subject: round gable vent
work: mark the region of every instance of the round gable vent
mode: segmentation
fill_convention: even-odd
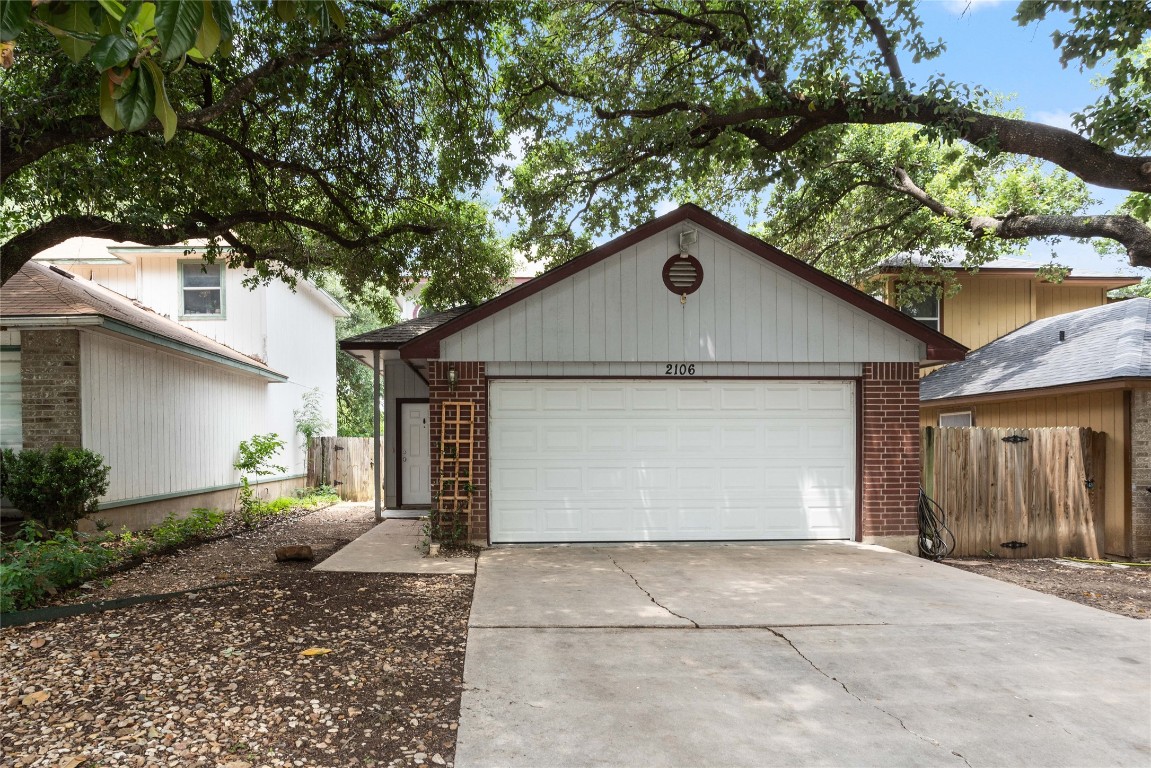
[[[695,257],[681,253],[668,259],[663,268],[663,280],[669,291],[681,296],[693,293],[701,286],[703,279],[703,272],[702,265]]]

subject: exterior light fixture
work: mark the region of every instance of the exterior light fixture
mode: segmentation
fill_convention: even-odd
[[[454,366],[448,368],[447,377],[449,390],[453,392],[456,391],[458,383],[458,373]]]

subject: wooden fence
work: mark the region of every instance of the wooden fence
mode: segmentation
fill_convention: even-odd
[[[312,487],[320,485],[332,485],[345,501],[373,501],[373,438],[355,437],[321,437],[310,440],[307,459],[307,484]]]
[[[1002,558],[1029,558],[1059,556],[1099,557],[1103,540],[1104,434],[1073,427],[1024,429],[990,428],[928,428],[923,433],[924,488],[941,506],[957,541],[953,556],[994,556]]]

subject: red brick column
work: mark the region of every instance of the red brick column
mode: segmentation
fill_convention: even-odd
[[[917,500],[920,474],[919,377],[915,363],[864,363],[863,368],[862,393],[862,540],[914,552],[917,530]]]
[[[477,487],[472,497],[470,517],[468,523],[468,540],[486,545],[489,536],[488,515],[488,436],[487,413],[487,381],[484,362],[457,362],[428,360],[429,410],[432,506],[437,506],[441,486],[439,468],[442,431],[442,404],[446,401],[467,401],[473,403],[475,416],[474,433],[474,450],[472,466],[472,484]],[[448,385],[448,370],[454,367],[457,373],[457,385],[454,391]]]

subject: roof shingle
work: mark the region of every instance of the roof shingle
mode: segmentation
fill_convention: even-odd
[[[921,400],[925,401],[1045,388],[1124,378],[1151,378],[1151,298],[1135,298],[1035,321],[968,354],[965,360],[948,365],[926,376],[921,382]]]
[[[0,289],[0,319],[67,317],[103,317],[204,353],[265,372],[275,378],[287,378],[256,358],[248,356],[179,324],[130,299],[92,282],[47,265],[30,261]]]

